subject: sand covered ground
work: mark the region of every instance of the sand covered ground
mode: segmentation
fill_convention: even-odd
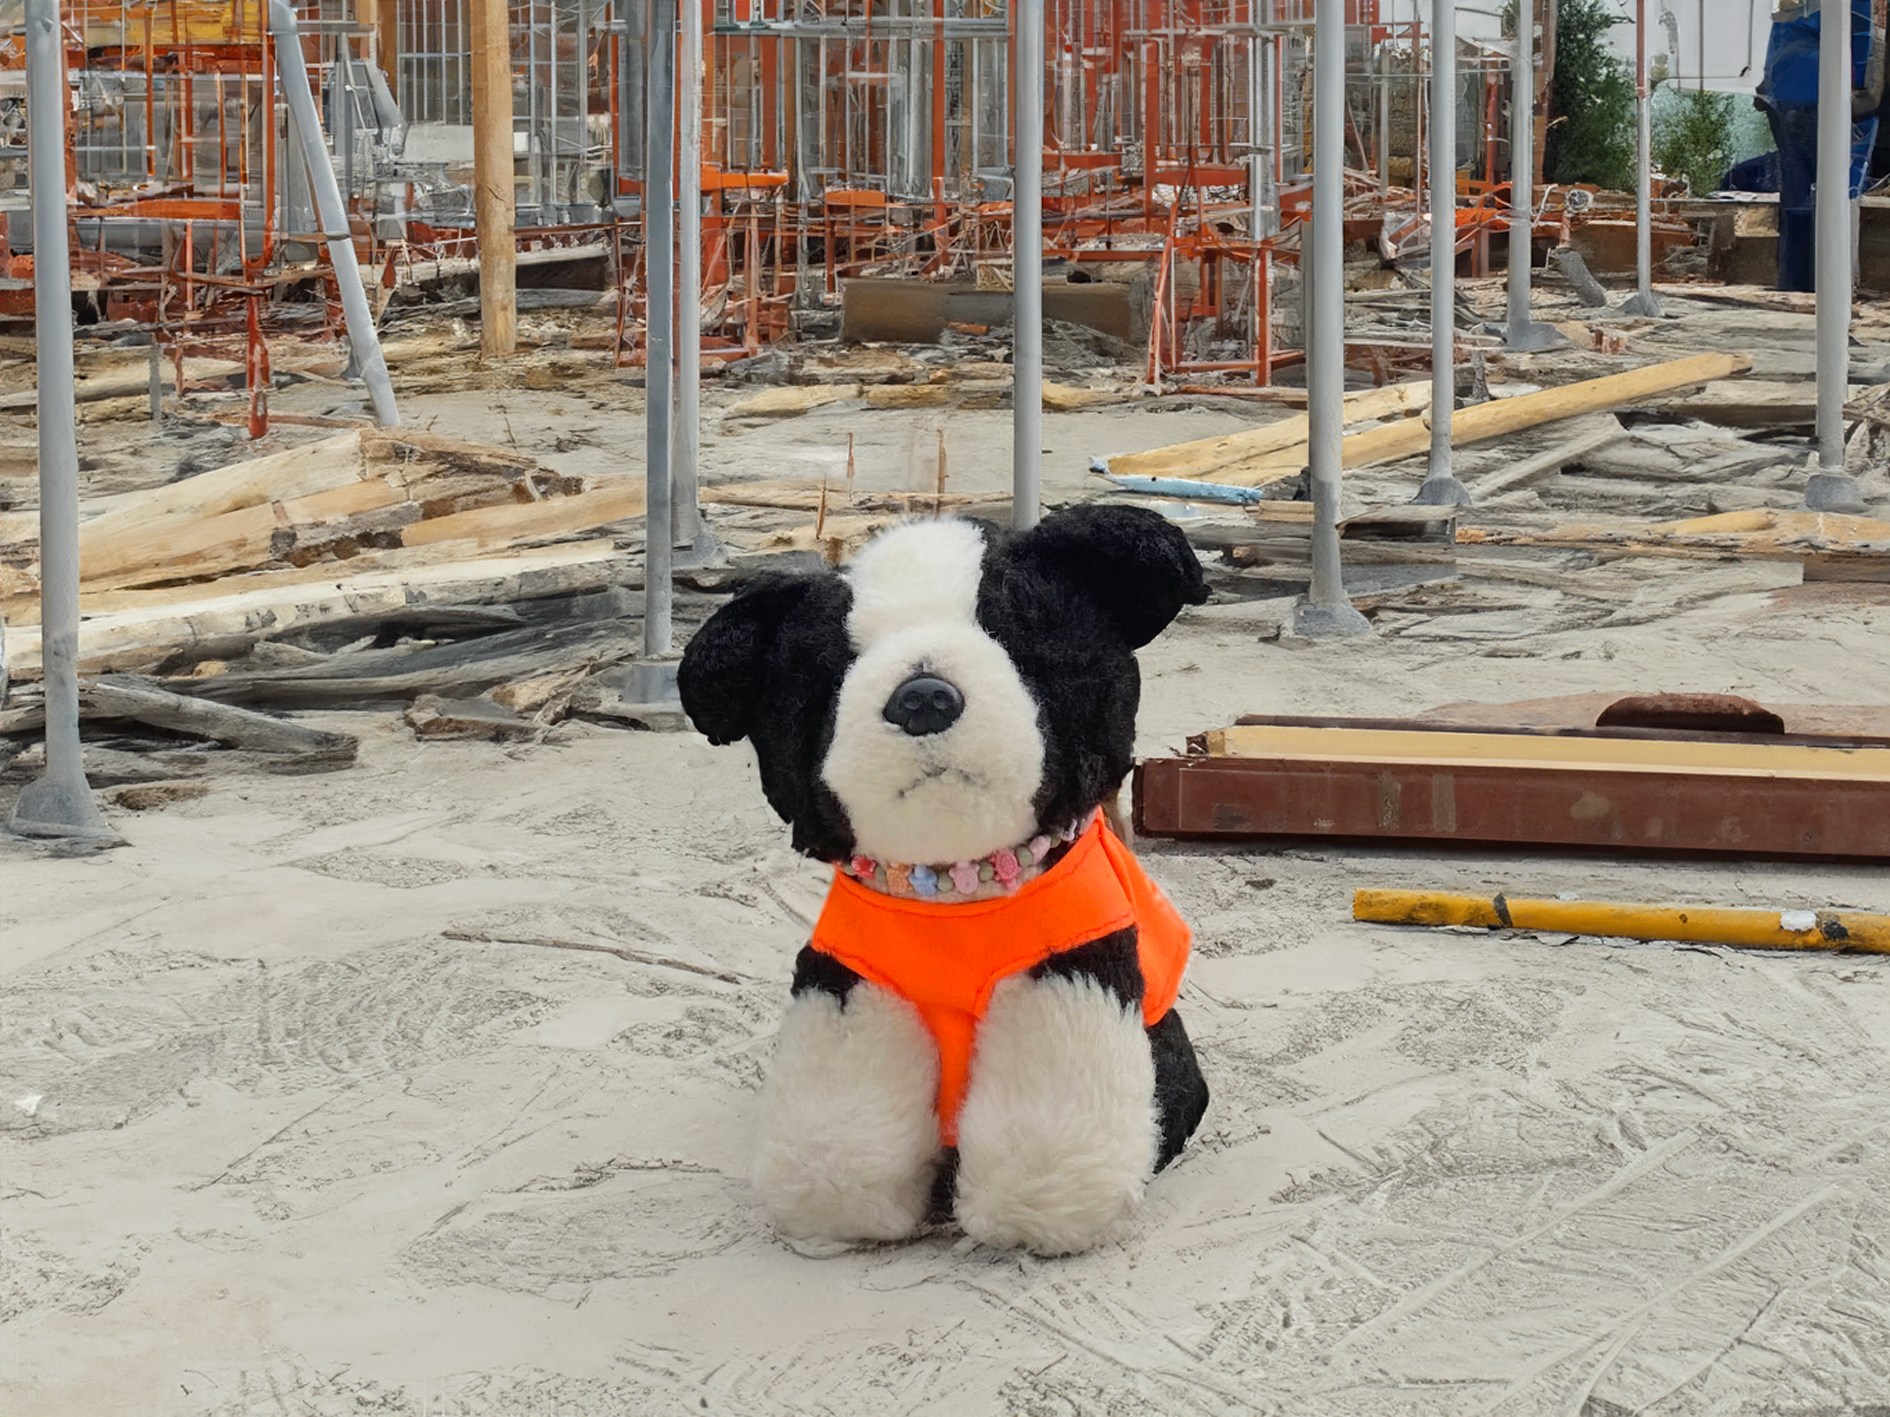
[[[1181,1002],[1215,1097],[1201,1133],[1112,1243],[1054,1261],[977,1250],[951,1232],[858,1251],[782,1243],[742,1180],[755,1106],[792,963],[824,887],[765,808],[746,748],[570,721],[527,744],[420,742],[394,711],[299,715],[363,737],[360,764],[325,776],[211,775],[205,794],[107,808],[129,847],[87,856],[0,835],[0,1405],[9,1417],[407,1413],[581,1417],[956,1414],[1647,1414],[1883,1412],[1890,1387],[1890,960],[1356,925],[1350,894],[1373,884],[1732,905],[1890,909],[1890,872],[1850,867],[1142,842],[1146,862],[1196,926],[1197,953]],[[1800,584],[1777,565],[1639,559],[1501,578],[1466,560],[1463,586],[1379,606],[1375,639],[1315,645],[1277,634],[1290,602],[1217,596],[1145,651],[1141,750],[1157,755],[1244,712],[1407,716],[1444,703],[1658,690],[1732,691],[1775,705],[1890,704],[1890,586]],[[704,463],[716,478],[832,471],[852,431],[862,486],[927,487],[944,426],[957,489],[1003,486],[1009,412],[958,408],[898,415],[827,409],[784,425],[709,424]],[[557,469],[592,475],[640,469],[641,392],[601,380],[575,388],[411,391],[410,422],[519,447]],[[1046,472],[1053,496],[1085,486],[1087,458],[1246,427],[1239,408],[1048,414]],[[185,430],[161,448],[114,424],[86,434],[94,477],[128,485],[213,435]],[[1787,365],[1809,352],[1810,317],[1755,315],[1738,338]],[[1621,473],[1543,488],[1538,517],[1624,505]],[[1790,505],[1798,476],[1792,454],[1746,478],[1744,505]],[[1737,310],[1654,332],[1674,354],[1728,339]],[[1716,509],[1671,479],[1672,516]],[[678,602],[683,632],[716,601],[698,593]],[[1354,482],[1384,500],[1409,469]],[[710,388],[712,416],[739,395]]]
[[[1347,918],[1355,886],[1405,884],[1760,905],[1890,907],[1885,873],[1868,869],[1143,845],[1151,867],[1196,924],[1199,952],[1182,1000],[1216,1096],[1202,1133],[1114,1244],[1054,1262],[974,1250],[953,1234],[838,1254],[773,1238],[741,1178],[754,1105],[791,962],[823,886],[765,811],[745,750],[713,750],[695,736],[567,725],[532,747],[419,743],[389,714],[323,716],[366,736],[361,766],[325,777],[237,777],[166,809],[114,813],[132,847],[82,858],[14,840],[0,846],[4,1385],[10,1414],[508,1413],[1682,1413],[1853,1410],[1890,1399],[1890,961],[1363,927]],[[1734,689],[1766,701],[1888,701],[1885,604],[1812,608],[1752,592],[1716,599],[1660,623],[1544,636],[1521,661],[1474,643],[1397,639],[1287,648],[1255,640],[1242,605],[1192,611],[1146,655],[1145,751],[1242,712],[1406,713],[1443,701],[1635,688]]]

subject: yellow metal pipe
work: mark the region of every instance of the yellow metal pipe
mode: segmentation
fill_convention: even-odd
[[[1583,901],[1511,899],[1501,895],[1489,898],[1433,892],[1361,889],[1355,892],[1354,918],[1371,923],[1547,930],[1580,935],[1708,943],[1739,947],[1890,953],[1890,916],[1854,911],[1784,911]]]

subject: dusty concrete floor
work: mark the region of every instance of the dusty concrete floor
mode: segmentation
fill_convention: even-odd
[[[1890,880],[1878,869],[1143,844],[1149,866],[1195,923],[1198,951],[1182,1001],[1216,1097],[1202,1133],[1114,1242],[1082,1258],[1045,1261],[973,1250],[953,1234],[848,1252],[785,1245],[768,1231],[742,1179],[754,1104],[793,957],[821,897],[821,871],[789,854],[741,749],[572,723],[532,747],[418,742],[388,713],[317,716],[365,736],[362,765],[334,776],[222,778],[205,798],[115,817],[131,847],[81,858],[0,836],[0,1381],[8,1414],[728,1414],[1713,1413],[1865,1411],[1890,1401],[1890,960],[1365,927],[1348,919],[1353,888],[1397,884],[1764,906],[1890,908]],[[1400,714],[1438,703],[1611,690],[1734,690],[1768,702],[1890,703],[1890,598],[1881,587],[1784,589],[1725,570],[1625,587],[1631,611],[1571,619],[1529,604],[1420,621],[1373,641],[1291,647],[1257,637],[1277,602],[1203,606],[1145,652],[1144,752],[1243,712]],[[441,403],[465,437],[508,418],[521,446],[598,465],[635,458],[632,411],[584,413],[557,392]],[[1240,426],[1232,414],[1050,416],[1046,445],[1086,457]],[[747,472],[845,433],[834,420],[711,435],[710,458]],[[856,422],[889,484],[928,428]],[[995,441],[1009,416],[975,415]]]

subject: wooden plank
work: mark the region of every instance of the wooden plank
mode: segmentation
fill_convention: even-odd
[[[1614,550],[1627,554],[1702,559],[1736,559],[1804,564],[1806,579],[1836,579],[1867,582],[1890,581],[1890,521],[1847,515],[1754,508],[1669,523],[1573,524],[1534,533],[1497,528],[1459,528],[1457,540],[1462,545],[1512,545]]]
[[[379,478],[366,478],[307,495],[240,509],[207,518],[170,518],[154,525],[134,525],[108,536],[81,530],[81,575],[84,585],[101,589],[219,576],[286,559],[302,533],[351,523],[367,513],[399,507],[417,520],[421,509],[408,502],[404,491]]]
[[[1453,447],[1463,447],[1576,415],[1616,408],[1675,389],[1717,380],[1750,367],[1750,360],[1740,355],[1703,354],[1619,374],[1476,405],[1453,413]],[[1428,450],[1430,438],[1429,419],[1412,418],[1350,436],[1343,442],[1342,463],[1348,469],[1415,456]],[[1259,486],[1298,471],[1306,459],[1304,442],[1193,475],[1234,485]]]
[[[1108,469],[1112,474],[1137,476],[1206,477],[1215,469],[1241,468],[1273,454],[1294,462],[1294,469],[1305,463],[1305,455],[1289,456],[1292,449],[1303,449],[1309,436],[1310,415],[1298,414],[1240,433],[1178,444],[1108,459]],[[1428,379],[1360,392],[1346,397],[1344,418],[1347,423],[1419,413],[1429,407],[1431,388]],[[1209,480],[1232,480],[1226,477],[1213,477]]]
[[[206,471],[119,502],[113,509],[85,523],[82,534],[95,541],[149,528],[156,521],[176,517],[211,517],[277,500],[308,495],[359,480],[366,472],[361,431],[351,431],[288,450]]]
[[[124,718],[245,749],[316,756],[338,762],[352,762],[359,742],[351,735],[321,731],[250,710],[182,696],[132,676],[110,675],[82,686],[81,701],[88,717]]]
[[[137,368],[103,373],[75,379],[73,396],[76,402],[82,403],[111,398],[137,395],[148,389],[149,377],[141,358]],[[186,381],[207,381],[243,375],[245,366],[240,362],[203,358],[188,358],[185,362]],[[0,395],[0,412],[31,412],[37,408],[37,387]],[[161,366],[160,378],[165,386],[175,387],[175,365],[167,359]]]
[[[401,531],[401,545],[412,547],[451,542],[462,543],[469,553],[519,546],[528,542],[588,530],[644,514],[646,487],[642,478],[620,477],[613,480],[616,485],[603,485],[573,496],[561,497],[525,506],[510,504],[476,509],[414,523]]]
[[[1424,729],[1310,727],[1272,723],[1235,725],[1204,734],[1208,756],[1293,761],[1377,764],[1416,762],[1440,766],[1496,765],[1582,772],[1599,767],[1626,772],[1681,770],[1712,773],[1785,774],[1812,779],[1869,779],[1890,784],[1890,750],[1838,748],[1789,744],[1613,737],[1545,737],[1521,734],[1464,732],[1437,733]]]
[[[782,386],[765,389],[734,405],[728,411],[728,417],[774,418],[797,416],[827,405],[860,398],[863,386],[856,383],[826,385]]]
[[[460,605],[501,604],[619,584],[641,584],[641,572],[607,542],[587,542],[477,560],[462,546],[449,543],[426,551],[430,561],[388,552],[365,572],[348,563],[256,574],[213,583],[99,597],[113,608],[80,621],[78,660],[82,673],[151,667],[180,648],[225,639],[252,642],[329,620],[387,613],[421,599]],[[17,678],[38,678],[40,666],[39,635],[19,633],[9,644],[10,665]]]
[[[769,479],[756,481],[713,485],[700,488],[699,500],[706,503],[813,512],[819,509],[822,487],[788,479]],[[919,510],[930,512],[935,505],[954,507],[993,501],[991,496],[928,491],[855,490],[850,496],[842,486],[826,485],[830,508],[838,510]]]
[[[216,677],[169,681],[167,687],[226,703],[268,703],[283,707],[353,707],[436,694],[444,698],[471,697],[500,684],[582,665],[602,667],[633,658],[642,646],[635,624],[613,617],[548,628],[537,626],[449,643],[384,650],[367,650],[318,663],[278,671],[235,668]]]
[[[1468,488],[1474,501],[1482,501],[1505,492],[1557,475],[1566,465],[1625,437],[1626,433],[1617,420],[1610,418],[1611,427],[1604,427],[1560,443],[1481,478]]]
[[[479,557],[449,542],[431,546],[366,552],[342,562],[330,561],[305,566],[271,568],[222,577],[215,581],[119,589],[82,589],[79,608],[85,622],[120,614],[156,614],[175,609],[241,603],[241,597],[261,591],[275,596],[295,587],[411,585],[422,592],[441,578],[476,579],[487,571],[500,576],[510,567],[621,565],[622,557],[608,542],[573,542],[509,556]],[[7,596],[0,599],[0,617],[15,626],[38,625],[39,613],[37,580],[16,589],[0,578]],[[587,580],[568,589],[596,588]]]

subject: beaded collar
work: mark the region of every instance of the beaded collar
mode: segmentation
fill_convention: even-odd
[[[1089,817],[1054,834],[1039,834],[1024,844],[995,851],[976,860],[944,864],[887,863],[857,854],[837,868],[870,889],[893,897],[926,900],[942,904],[967,903],[1005,897],[1044,872],[1088,825]]]

